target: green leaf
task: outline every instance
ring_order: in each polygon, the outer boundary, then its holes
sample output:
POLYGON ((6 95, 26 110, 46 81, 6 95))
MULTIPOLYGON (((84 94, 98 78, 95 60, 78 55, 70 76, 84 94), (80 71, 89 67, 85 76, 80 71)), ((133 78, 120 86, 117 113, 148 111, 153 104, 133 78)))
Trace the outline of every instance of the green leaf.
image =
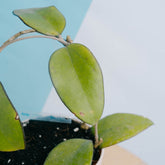
POLYGON ((0 151, 13 151, 25 148, 24 139, 23 129, 22 128, 18 115, 7 96, 1 83, 0 84, 0 151))
MULTIPOLYGON (((100 120, 98 124, 98 131, 99 137, 103 139, 103 143, 100 146, 100 148, 104 148, 118 143, 122 141, 126 140, 136 135, 153 124, 151 120, 148 119, 141 116, 136 115, 132 114, 122 113, 118 113, 106 117, 100 120)), ((92 131, 94 135, 94 127, 92 127, 92 131)))
POLYGON ((53 164, 60 165, 91 165, 92 161, 93 153, 93 145, 92 141, 83 139, 72 139, 61 143, 54 148, 49 154, 45 161, 44 165, 55 165, 53 164))
POLYGON ((48 35, 57 36, 62 33, 63 29, 64 31, 65 24, 65 20, 64 16, 60 13, 58 9, 53 6, 48 6, 50 7, 39 8, 35 8, 16 10, 15 9, 14 14, 17 16, 27 25, 39 32, 48 35))
POLYGON ((72 112, 80 119, 85 122, 92 125, 96 123, 100 118, 102 114, 104 105, 104 95, 103 80, 101 70, 96 60, 88 48, 80 44, 71 44, 66 47, 62 48, 58 50, 53 53, 50 60, 49 67, 51 78, 59 96, 64 103, 69 109, 72 112))

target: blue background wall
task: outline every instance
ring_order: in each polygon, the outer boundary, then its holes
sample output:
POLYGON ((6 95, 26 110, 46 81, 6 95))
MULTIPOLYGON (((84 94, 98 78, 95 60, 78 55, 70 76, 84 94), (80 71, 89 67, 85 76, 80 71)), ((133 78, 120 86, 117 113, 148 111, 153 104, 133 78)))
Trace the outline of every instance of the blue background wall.
MULTIPOLYGON (((9 46, 0 53, 0 80, 3 84, 10 98, 13 103, 19 114, 24 113, 37 114, 41 111, 43 106, 52 86, 48 72, 48 63, 50 55, 58 48, 62 46, 62 45, 53 40, 49 39, 30 39, 28 40, 20 41, 9 46)), ((56 6, 63 14, 66 19, 66 27, 63 33, 64 38, 69 34, 73 40, 77 33, 82 21, 91 2, 91 0, 78 0, 68 0, 70 1, 62 0, 27 0, 18 0, 10 1, 12 0, 7 0, 0 4, 0 22, 1 26, 0 39, 1 46, 5 40, 9 39, 13 35, 18 32, 30 28, 25 25, 15 16, 12 13, 13 10, 18 9, 38 7, 44 7, 52 5, 56 6)))

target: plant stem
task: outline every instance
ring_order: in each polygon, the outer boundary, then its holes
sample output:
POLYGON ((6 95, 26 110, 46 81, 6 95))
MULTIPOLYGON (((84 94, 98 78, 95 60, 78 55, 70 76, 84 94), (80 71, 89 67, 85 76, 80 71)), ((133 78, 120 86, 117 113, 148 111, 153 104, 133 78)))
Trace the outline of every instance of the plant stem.
POLYGON ((28 30, 21 31, 17 33, 10 38, 5 42, 3 44, 0 48, 0 52, 6 47, 10 44, 17 41, 14 41, 19 37, 24 34, 32 33, 33 32, 37 32, 33 29, 26 29, 28 30))
POLYGON ((103 139, 101 137, 99 140, 98 129, 98 123, 96 123, 95 126, 95 142, 94 147, 97 148, 103 141, 103 139))
POLYGON ((17 33, 14 35, 9 39, 5 42, 3 44, 0 48, 0 52, 6 47, 11 44, 15 42, 20 41, 25 39, 38 38, 47 38, 56 40, 63 44, 65 46, 69 45, 71 43, 69 42, 64 40, 60 34, 58 37, 53 36, 41 35, 29 36, 18 38, 19 37, 24 34, 26 34, 36 32, 34 29, 29 29, 27 30, 22 31, 18 33, 17 33))
POLYGON ((95 126, 95 145, 98 144, 99 140, 98 133, 98 123, 96 123, 95 126))

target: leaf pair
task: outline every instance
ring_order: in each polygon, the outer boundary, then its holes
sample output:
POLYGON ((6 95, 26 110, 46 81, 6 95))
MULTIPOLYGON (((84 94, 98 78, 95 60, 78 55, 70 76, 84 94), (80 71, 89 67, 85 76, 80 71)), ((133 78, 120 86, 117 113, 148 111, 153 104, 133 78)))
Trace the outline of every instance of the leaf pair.
MULTIPOLYGON (((104 148, 116 144, 120 142, 128 139, 134 136, 139 133, 153 124, 149 119, 137 115, 124 113, 118 113, 106 117, 100 120, 98 124, 98 131, 99 137, 103 139, 103 141, 99 148, 104 148)), ((55 164, 54 163, 55 161, 57 165, 69 165, 67 164, 75 165, 79 164, 80 165, 91 165, 93 153, 93 145, 92 141, 83 139, 72 139, 61 143, 52 150, 49 154, 44 164, 45 165, 55 164)), ((94 135, 94 127, 92 127, 91 130, 94 135)))
MULTIPOLYGON (((103 109, 104 105, 104 97, 103 80, 101 70, 96 60, 88 48, 80 44, 70 44, 68 46, 58 50, 52 55, 49 65, 51 78, 54 85, 61 99, 64 103, 69 109, 73 113, 79 118, 83 121, 87 123, 92 125, 98 122, 102 114, 103 109)), ((53 6, 42 8, 38 8, 19 10, 15 10, 14 14, 18 16, 23 22, 37 31, 46 35, 50 35, 57 36, 61 34, 65 26, 65 19, 61 13, 53 6)))

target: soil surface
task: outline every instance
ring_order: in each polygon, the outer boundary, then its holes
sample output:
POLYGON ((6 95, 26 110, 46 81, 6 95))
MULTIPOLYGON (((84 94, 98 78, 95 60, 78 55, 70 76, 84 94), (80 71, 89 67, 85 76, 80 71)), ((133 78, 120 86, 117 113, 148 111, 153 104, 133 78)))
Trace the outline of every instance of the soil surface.
MULTIPOLYGON (((24 129, 26 145, 26 149, 13 152, 0 152, 0 165, 43 165, 44 162, 49 152, 58 144, 68 139, 75 138, 80 138, 91 139, 93 142, 94 138, 93 135, 91 135, 90 131, 85 130, 81 128, 79 123, 74 121, 73 120, 71 124, 67 123, 50 122, 46 121, 30 120, 26 123, 22 124, 24 129)), ((93 163, 92 165, 96 163, 99 158, 100 154, 100 150, 94 150, 93 163)))

